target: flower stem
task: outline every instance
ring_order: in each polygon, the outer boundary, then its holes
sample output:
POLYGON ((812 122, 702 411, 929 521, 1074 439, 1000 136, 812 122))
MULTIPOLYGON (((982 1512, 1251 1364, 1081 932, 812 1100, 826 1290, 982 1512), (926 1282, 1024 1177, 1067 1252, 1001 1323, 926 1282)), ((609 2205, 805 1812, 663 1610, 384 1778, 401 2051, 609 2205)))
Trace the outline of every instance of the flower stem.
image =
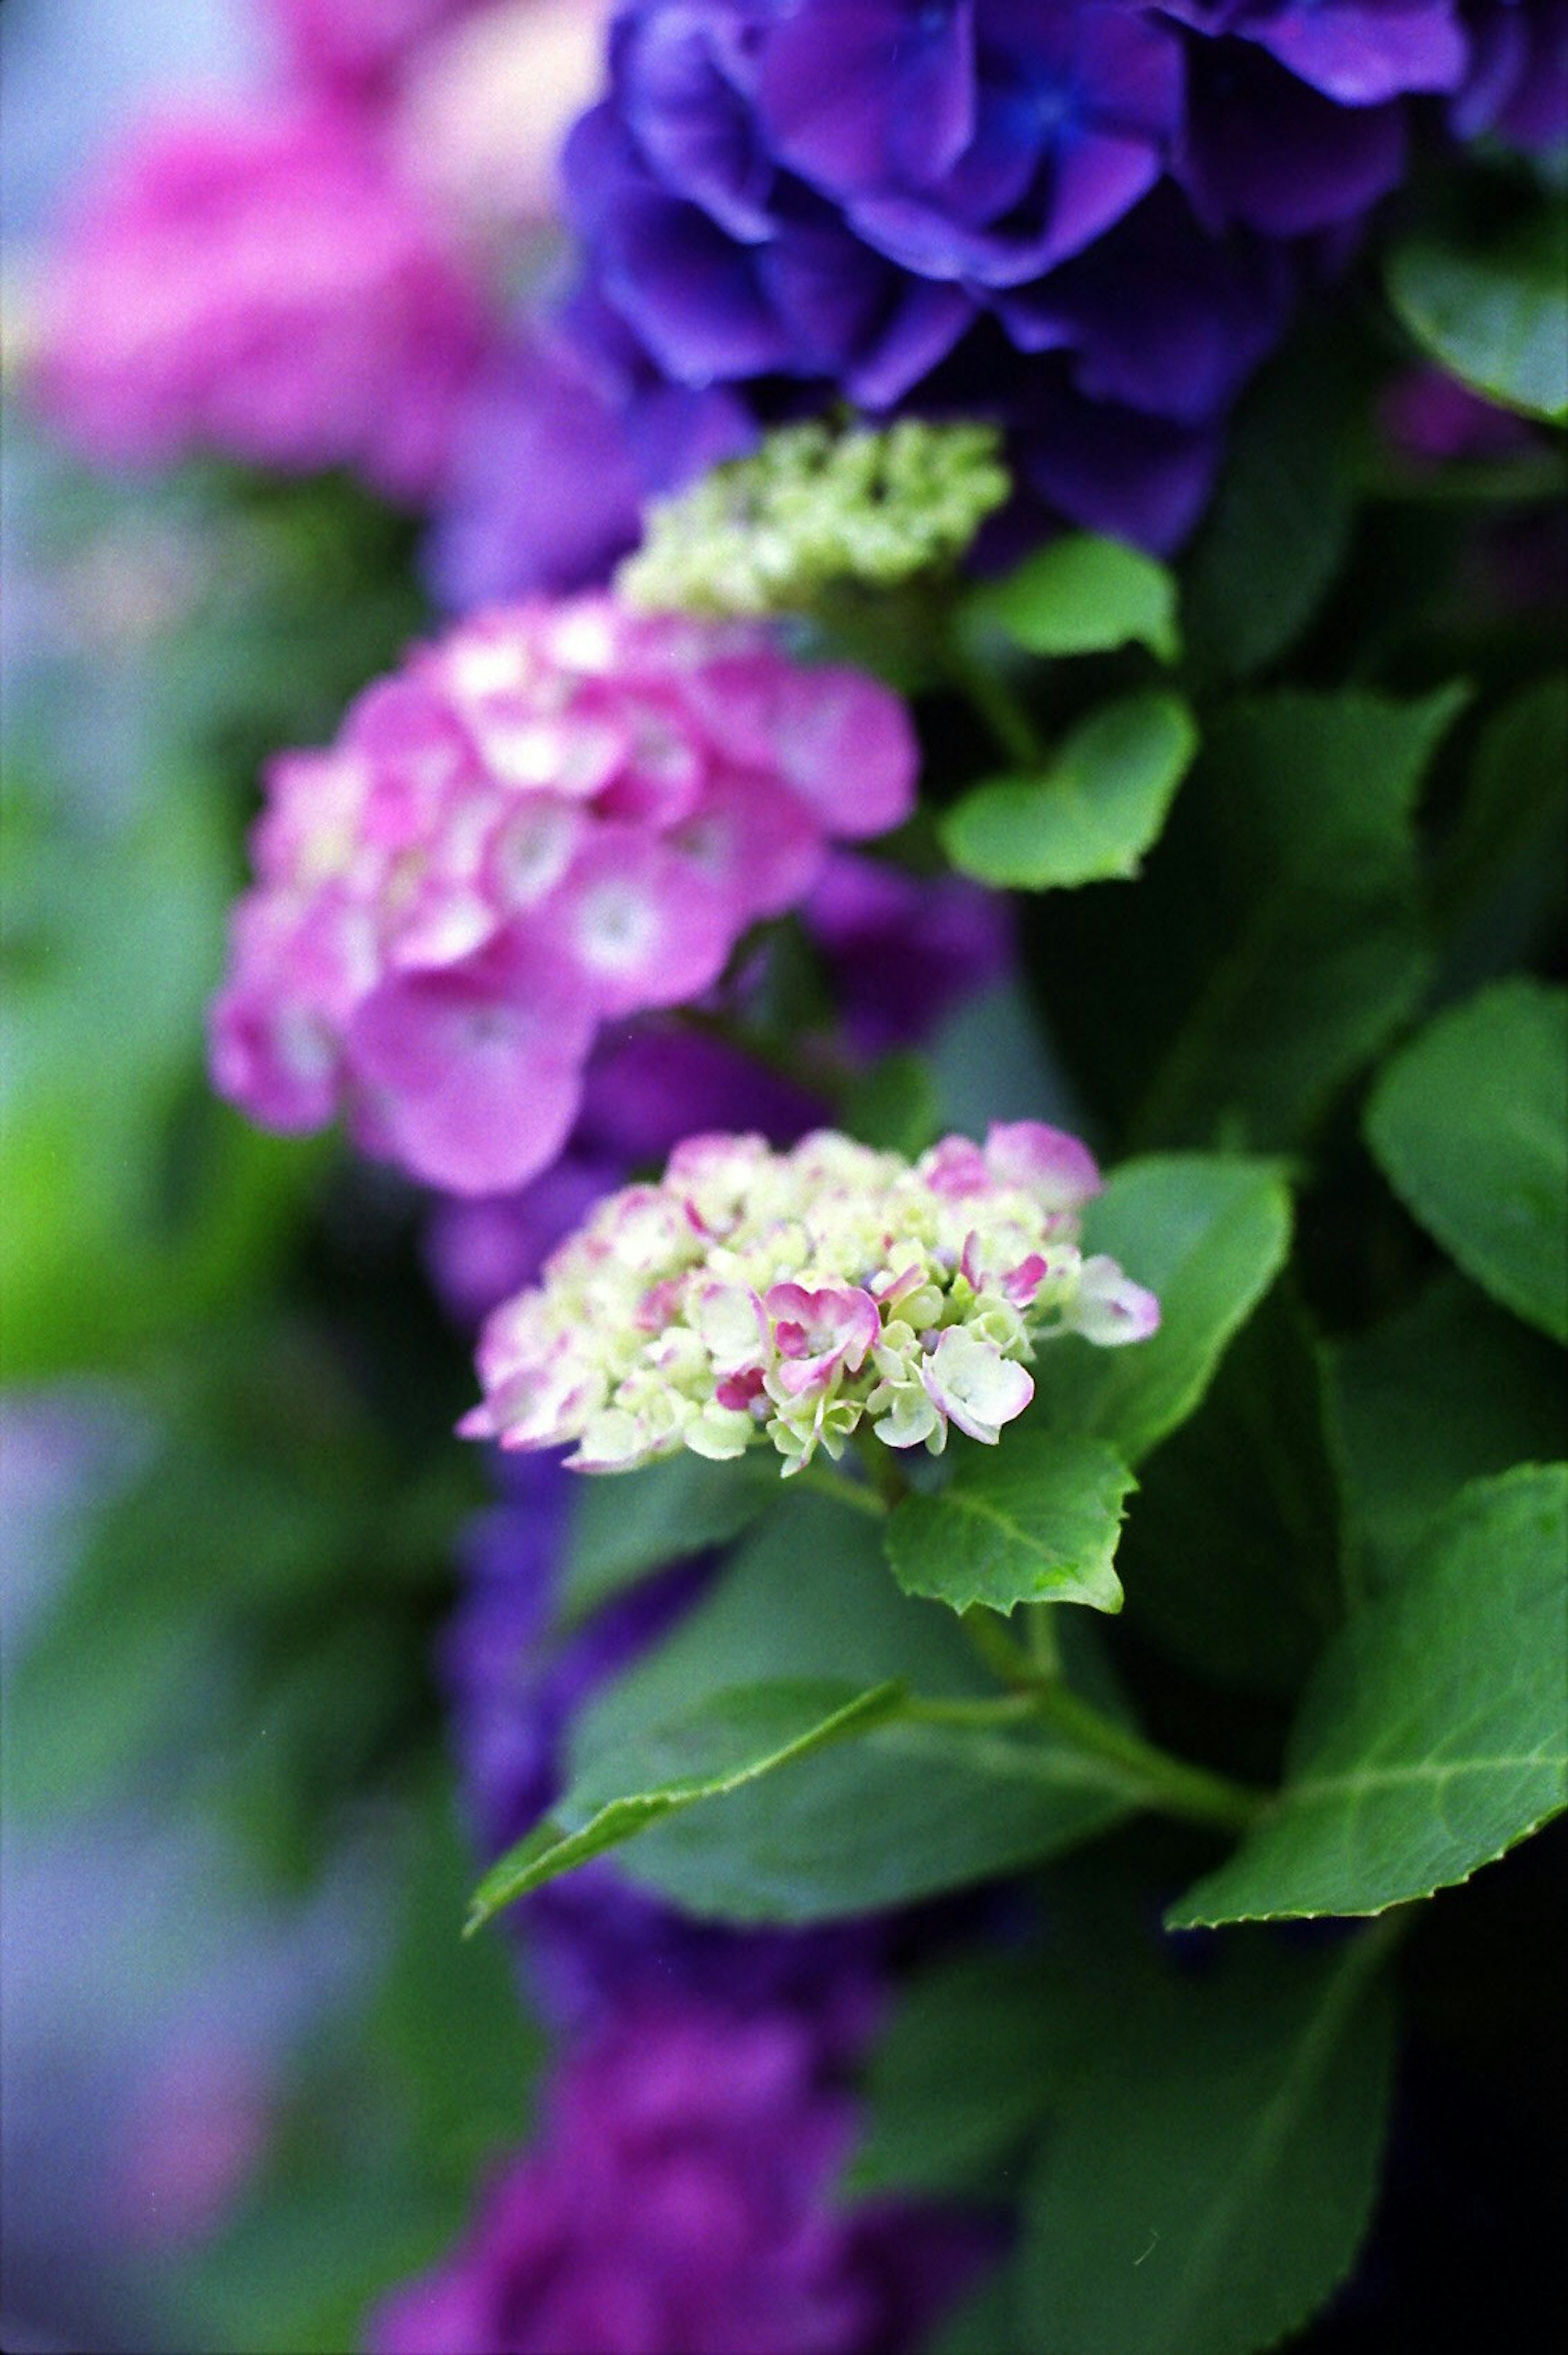
POLYGON ((1234 1832, 1251 1829, 1273 1803, 1268 1795, 1167 1753, 1106 1716, 1058 1680, 1040 1686, 1036 1696, 1037 1711, 1056 1734, 1080 1751, 1093 1754, 1124 1770, 1131 1791, 1152 1811, 1234 1832))
POLYGON ((1054 1626, 1039 1627, 1053 1605, 1040 1605, 1030 1618, 1030 1648, 1019 1645, 994 1613, 976 1605, 962 1614, 962 1625, 976 1652, 1018 1696, 1027 1696, 1031 1710, 1061 1741, 1119 1769, 1130 1796, 1155 1812, 1236 1832, 1251 1828, 1272 1803, 1268 1795, 1165 1753, 1074 1693, 1064 1681, 1057 1656, 1054 1626))
POLYGON ((833 1469, 827 1465, 814 1459, 790 1476, 795 1485, 809 1488, 880 1520, 885 1518, 890 1508, 886 1500, 875 1488, 859 1480, 833 1469))

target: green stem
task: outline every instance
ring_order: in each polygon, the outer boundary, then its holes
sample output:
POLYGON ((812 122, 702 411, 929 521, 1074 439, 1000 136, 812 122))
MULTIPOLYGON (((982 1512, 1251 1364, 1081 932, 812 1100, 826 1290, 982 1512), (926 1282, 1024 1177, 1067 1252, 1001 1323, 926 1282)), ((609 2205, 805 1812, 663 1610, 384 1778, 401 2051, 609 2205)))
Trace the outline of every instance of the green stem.
POLYGON ((953 631, 949 646, 949 665, 952 676, 1008 758, 1029 771, 1043 771, 1048 760, 1045 745, 1026 709, 1002 677, 965 645, 957 630, 953 631))
POLYGON ((1046 1603, 1026 1606, 1026 1629, 1029 1659, 1041 1681, 1060 1680, 1062 1670, 1055 1613, 1060 1606, 1046 1603))
POLYGON ((914 1721, 982 1728, 1012 1724, 1032 1717, 1036 1707, 1031 1696, 1019 1693, 987 1699, 955 1699, 941 1700, 912 1698, 903 1704, 899 1714, 914 1721))
POLYGON ((885 1518, 889 1510, 888 1503, 873 1487, 832 1469, 827 1464, 815 1458, 791 1477, 795 1485, 809 1488, 880 1520, 885 1518))
POLYGON ((1268 1796, 1167 1753, 1105 1714, 1068 1689, 1056 1660, 1054 1627, 1037 1634, 1038 1621, 1055 1606, 1040 1605, 1030 1624, 1031 1648, 1021 1646, 993 1613, 978 1605, 963 1614, 960 1621, 976 1651, 1017 1696, 1027 1697, 1032 1713, 1070 1746, 1114 1764, 1140 1803, 1153 1811, 1235 1832, 1253 1827, 1271 1803, 1268 1796))
POLYGON ((1059 1680, 1040 1686, 1036 1696, 1037 1710, 1052 1731, 1074 1747, 1122 1767, 1142 1803, 1156 1812, 1238 1833, 1253 1828, 1272 1803, 1267 1795, 1173 1756, 1149 1743, 1081 1699, 1059 1680))

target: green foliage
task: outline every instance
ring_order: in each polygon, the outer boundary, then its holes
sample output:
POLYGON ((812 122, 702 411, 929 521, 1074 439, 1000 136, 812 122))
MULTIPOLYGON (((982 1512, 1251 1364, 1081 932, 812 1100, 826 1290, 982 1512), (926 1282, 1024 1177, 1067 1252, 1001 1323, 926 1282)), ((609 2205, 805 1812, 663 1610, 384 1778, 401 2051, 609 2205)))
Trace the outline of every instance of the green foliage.
POLYGON ((357 2009, 323 2023, 293 2066, 284 2111, 261 2179, 215 2240, 182 2254, 173 2288, 175 2344, 255 2349, 257 2355, 308 2355, 362 2343, 368 2307, 393 2283, 432 2264, 464 2226, 492 2169, 524 2140, 533 2123, 535 2085, 549 2057, 544 2030, 521 2005, 516 1972, 501 1942, 460 1943, 453 1934, 471 1867, 441 1778, 432 1776, 410 1803, 383 1822, 376 1857, 389 1915, 387 1959, 357 2009))
POLYGON ((1277 1172, 1267 1164, 1193 1155, 1154 1156, 1116 1169, 1085 1219, 1085 1250, 1108 1252, 1161 1300, 1161 1327, 1150 1340, 1115 1350, 1050 1354, 1038 1362, 1036 1413, 1058 1427, 1104 1438, 1134 1465, 1197 1408, 1231 1339, 1272 1283, 1288 1251, 1291 1220, 1288 1194, 1277 1172))
POLYGON ((1568 992, 1519 977, 1494 985, 1467 1004, 1440 1015, 1384 1071, 1369 1106, 1366 1135, 1381 1168, 1408 1208, 1476 1281, 1501 1303, 1562 1342, 1568 1339, 1568 992))
POLYGON ((1132 879, 1159 833, 1175 794, 1198 749, 1190 710, 1170 695, 1145 694, 1102 706, 1064 741, 1046 774, 990 781, 969 792, 942 821, 943 844, 958 869, 993 886, 1033 890, 1073 886, 1105 879, 1132 879))
POLYGON ((1548 931, 1561 895, 1563 845, 1568 837, 1568 673, 1555 672, 1533 680, 1493 712, 1477 744, 1467 800, 1437 861, 1431 890, 1435 911, 1448 941, 1443 976, 1447 989, 1457 995, 1532 953, 1548 931))
POLYGON ((1526 1467, 1468 1486, 1410 1551, 1401 1581, 1349 1623, 1327 1654, 1307 1691, 1290 1747, 1281 1801, 1230 1860, 1195 1885, 1169 1915, 1175 1927, 1315 1913, 1371 1914, 1468 1877, 1568 1804, 1568 1641, 1561 1580, 1568 1542, 1568 1466, 1526 1467))
POLYGON ((1311 340, 1285 351, 1240 403, 1217 495, 1198 537, 1184 584, 1183 617, 1191 666, 1201 679, 1236 679, 1263 669, 1283 655, 1313 620, 1344 560, 1354 517, 1352 445, 1354 382, 1341 353, 1311 340))
POLYGON ((1252 2355, 1302 2325, 1349 2271, 1371 2212, 1386 2118, 1392 2053, 1391 2007, 1377 1975, 1379 1936, 1369 1933, 1340 1950, 1303 1956, 1253 1940, 1237 1941, 1191 1976, 1125 1951, 1101 1953, 1053 1989, 1059 2039, 1074 2046, 1076 2064, 1059 2096, 1026 2206, 1018 2295, 1025 2345, 1040 2355, 1252 2355))
POLYGON ((586 1616, 655 1569, 737 1537, 769 1505, 778 1478, 776 1465, 751 1457, 738 1463, 714 1463, 684 1450, 676 1456, 613 1478, 583 1478, 573 1490, 571 1536, 560 1583, 560 1607, 567 1617, 586 1616))
POLYGON ((144 1786, 223 1806, 271 1865, 291 1879, 311 1871, 341 1828, 341 1811, 410 1749, 428 1709, 421 1650, 445 1593, 451 1531, 475 1498, 475 1465, 444 1445, 432 1457, 402 1455, 319 1337, 305 1331, 259 1326, 194 1345, 145 1435, 144 1462, 91 1518, 80 1560, 27 1630, 8 1678, 7 1806, 25 1816, 79 1811, 104 1802, 134 1775, 144 1786))
POLYGON ((1568 206, 1562 197, 1543 194, 1499 225, 1415 232, 1397 245, 1389 257, 1386 286, 1395 312, 1427 356, 1487 399, 1532 416, 1560 422, 1568 418, 1568 206))
POLYGON ((855 2192, 969 2197, 995 2195, 1077 2057, 1072 2044, 1073 2022, 1046 1998, 1036 1955, 967 1952, 928 1969, 904 1987, 892 2023, 874 2051, 867 2089, 867 2126, 846 2181, 855 2192))
POLYGON ((7 782, 3 853, 8 876, 0 966, 5 977, 4 1081, 0 1090, 0 1360, 7 1381, 43 1380, 81 1366, 120 1365, 222 1302, 229 1305, 265 1272, 320 1158, 259 1135, 207 1096, 198 1074, 205 1001, 220 966, 223 922, 232 879, 228 831, 212 778, 183 768, 163 773, 124 816, 88 820, 66 794, 23 769, 7 782))
MULTIPOLYGON (((1327 696, 1290 690, 1226 707, 1206 729, 1204 751, 1181 803, 1191 823, 1149 921, 1159 921, 1168 903, 1179 938, 1200 910, 1205 940, 1195 989, 1147 1084, 1137 1128, 1149 1140, 1223 1133, 1261 1150, 1288 1146, 1312 1129, 1335 1094, 1386 1042, 1418 1000, 1429 966, 1417 917, 1414 810, 1425 768, 1467 698, 1455 687, 1410 703, 1360 691, 1327 696)), ((1148 1018, 1168 1029, 1169 1014, 1149 1007, 1148 1018)))
POLYGON ((1462 1484, 1524 1463, 1548 1460, 1560 1451, 1568 1423, 1568 1364, 1551 1344, 1491 1304, 1456 1274, 1437 1277, 1413 1305, 1374 1327, 1328 1346, 1325 1358, 1332 1447, 1347 1511, 1347 1572, 1352 1590, 1374 1592, 1399 1574, 1413 1546, 1462 1484))
POLYGON ((971 630, 997 632, 1029 653, 1040 657, 1066 656, 1113 650, 1132 643, 1144 645, 1164 663, 1174 662, 1179 654, 1175 583, 1168 570, 1142 552, 1116 540, 1082 533, 1063 535, 1033 554, 1003 580, 971 593, 963 618, 971 630))
POLYGON ((959 1613, 977 1604, 1007 1614, 1021 1602, 1078 1602, 1112 1613, 1121 1608, 1122 1590, 1113 1565, 1127 1495, 1137 1484, 1114 1450, 1100 1441, 1022 1422, 994 1449, 965 1451, 949 1483, 934 1495, 912 1495, 897 1507, 888 1529, 888 1556, 895 1575, 906 1593, 939 1599, 959 1613))
MULTIPOLYGON (((652 1828, 624 1852, 627 1876, 696 1913, 745 1921, 801 1921, 863 1912, 968 1884, 1077 1844, 1127 1814, 1127 1779, 1058 1742, 987 1726, 918 1721, 906 1716, 735 1792, 720 1806, 695 1807, 652 1828)), ((921 1697, 974 1701, 996 1690, 946 1609, 901 1596, 883 1563, 879 1531, 869 1518, 818 1496, 788 1490, 713 1590, 663 1644, 586 1709, 574 1732, 573 1774, 610 1775, 645 1730, 716 1692, 763 1679, 840 1679, 862 1689, 898 1681, 921 1697)))
POLYGON ((1326 1435, 1321 1372, 1297 1303, 1277 1285, 1238 1334, 1197 1414, 1146 1465, 1120 1558, 1132 1628, 1207 1680, 1270 1693, 1293 1694, 1341 1614, 1339 1495, 1326 1435))
POLYGON ((573 1780, 551 1816, 500 1859, 482 1881, 472 1901, 468 1926, 475 1929, 523 1894, 697 1802, 726 1797, 752 1782, 897 1714, 903 1692, 895 1682, 861 1692, 844 1683, 817 1678, 750 1685, 713 1693, 680 1718, 659 1724, 573 1780))

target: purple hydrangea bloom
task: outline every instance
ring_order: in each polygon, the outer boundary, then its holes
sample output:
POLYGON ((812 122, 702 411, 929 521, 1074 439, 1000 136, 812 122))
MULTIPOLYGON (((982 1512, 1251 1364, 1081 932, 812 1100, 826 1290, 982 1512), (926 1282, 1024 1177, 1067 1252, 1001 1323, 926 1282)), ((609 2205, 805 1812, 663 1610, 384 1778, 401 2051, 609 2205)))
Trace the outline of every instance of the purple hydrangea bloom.
POLYGON ((1008 547, 1061 517, 1169 551, 1189 531, 1210 491, 1228 407, 1288 324, 1301 239, 1350 229, 1403 168, 1407 95, 1456 91, 1471 52, 1453 0, 1190 0, 1110 6, 1072 0, 624 0, 613 31, 609 90, 568 141, 565 178, 586 270, 567 325, 653 487, 644 411, 650 376, 692 395, 726 396, 765 421, 844 396, 865 411, 981 415, 1006 427, 1021 496, 987 538, 1008 547))
POLYGON ((652 1999, 635 2007, 576 2052, 557 2079, 543 2141, 495 2183, 463 2245, 443 2265, 393 2295, 370 2319, 372 2355, 901 2355, 972 2276, 990 2237, 964 2218, 904 2208, 838 2211, 827 2193, 854 2137, 854 2106, 827 2070, 811 2029, 785 2008, 746 2018, 699 2003, 652 1999))
POLYGON ((1470 39, 1469 69, 1451 107, 1454 128, 1462 138, 1488 133, 1529 151, 1548 151, 1568 142, 1568 0, 1467 0, 1464 15, 1470 39))
POLYGON ((1406 93, 1453 91, 1467 69, 1467 45, 1454 0, 1157 0, 1163 12, 1206 34, 1228 36, 1259 46, 1298 78, 1338 103, 1354 108, 1376 104, 1406 93))
POLYGON ((560 594, 602 581, 639 540, 641 503, 653 489, 671 490, 753 445, 757 427, 736 395, 721 388, 695 390, 654 380, 646 365, 618 352, 613 365, 603 350, 610 334, 601 320, 595 364, 559 332, 526 331, 482 376, 458 421, 446 482, 424 556, 425 578, 438 602, 455 613, 543 590, 560 594))

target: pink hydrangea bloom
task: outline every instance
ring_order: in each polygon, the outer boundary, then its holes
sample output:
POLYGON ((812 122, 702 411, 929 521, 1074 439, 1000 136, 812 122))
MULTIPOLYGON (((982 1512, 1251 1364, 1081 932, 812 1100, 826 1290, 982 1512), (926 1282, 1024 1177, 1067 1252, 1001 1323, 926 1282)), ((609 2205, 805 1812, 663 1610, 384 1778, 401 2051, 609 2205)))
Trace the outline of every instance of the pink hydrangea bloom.
POLYGON ((561 2072, 542 2143, 497 2180, 463 2244, 444 2264, 385 2301, 368 2322, 371 2355, 904 2355, 976 2269, 985 2241, 964 2219, 941 2211, 841 2209, 829 2190, 856 2132, 853 2104, 824 2077, 817 2043, 805 2021, 784 2010, 739 2017, 709 2005, 638 2006, 561 2072))
POLYGON ((521 1450, 576 1444, 571 1467, 593 1473, 626 1469, 686 1448, 720 1461, 765 1438, 795 1474, 821 1448, 834 1457, 863 1429, 893 1448, 944 1449, 951 1425, 990 1445, 1034 1396, 1028 1363, 1053 1335, 1072 1334, 1104 1348, 1147 1339, 1159 1325, 1158 1302, 1104 1255, 1083 1256, 1079 1211, 1102 1184, 1094 1160, 1077 1140, 1037 1122, 993 1124, 983 1145, 948 1135, 913 1164, 824 1130, 775 1155, 759 1135, 693 1136, 677 1147, 660 1184, 630 1187, 602 1201, 545 1262, 540 1281, 501 1305, 485 1324, 478 1357, 485 1400, 461 1428, 521 1450))
POLYGON ((398 72, 415 46, 443 25, 473 11, 483 0, 263 0, 264 10, 276 23, 293 69, 303 81, 336 93, 358 95, 379 91, 398 72))
POLYGON ((898 822, 912 805, 917 752, 907 715, 895 696, 857 673, 793 665, 766 628, 641 615, 593 596, 498 610, 475 617, 358 698, 332 749, 277 757, 252 844, 258 883, 236 911, 230 974, 213 1012, 213 1071, 219 1088, 271 1126, 308 1129, 346 1107, 359 1142, 450 1192, 485 1195, 521 1185, 556 1158, 578 1114, 585 1060, 601 1025, 698 996, 716 980, 744 930, 799 901, 816 880, 830 839, 859 838, 898 822))
POLYGON ((201 450, 294 473, 348 467, 389 496, 417 504, 432 491, 444 464, 457 413, 490 341, 484 304, 447 235, 388 166, 371 128, 343 109, 316 104, 285 111, 193 112, 148 126, 90 184, 51 268, 35 373, 35 396, 49 420, 95 463, 162 464, 201 450))

